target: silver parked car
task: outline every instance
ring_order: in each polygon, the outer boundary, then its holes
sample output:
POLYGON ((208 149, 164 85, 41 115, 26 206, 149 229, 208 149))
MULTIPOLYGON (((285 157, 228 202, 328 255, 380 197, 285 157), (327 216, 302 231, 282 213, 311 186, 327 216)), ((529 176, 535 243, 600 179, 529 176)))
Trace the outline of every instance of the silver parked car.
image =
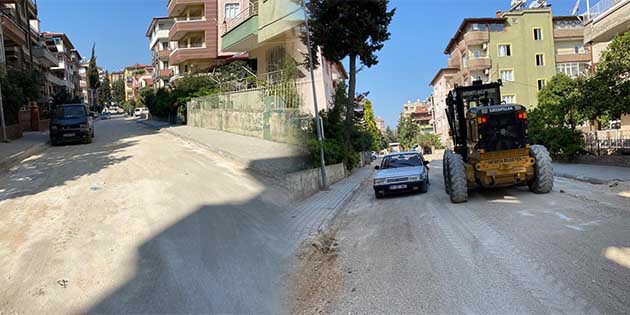
POLYGON ((417 152, 402 152, 387 155, 382 159, 381 164, 375 167, 378 171, 374 178, 373 187, 377 198, 381 198, 390 193, 407 192, 417 191, 424 193, 428 191, 429 179, 429 170, 428 166, 429 162, 424 160, 423 156, 417 152))

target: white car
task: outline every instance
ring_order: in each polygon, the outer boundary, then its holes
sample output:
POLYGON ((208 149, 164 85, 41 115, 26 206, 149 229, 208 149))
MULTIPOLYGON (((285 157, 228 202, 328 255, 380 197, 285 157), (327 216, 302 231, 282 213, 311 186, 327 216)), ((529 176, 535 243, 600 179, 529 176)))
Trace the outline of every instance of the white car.
POLYGON ((149 113, 149 112, 148 108, 144 107, 139 107, 141 108, 136 108, 134 112, 134 117, 147 117, 149 113))

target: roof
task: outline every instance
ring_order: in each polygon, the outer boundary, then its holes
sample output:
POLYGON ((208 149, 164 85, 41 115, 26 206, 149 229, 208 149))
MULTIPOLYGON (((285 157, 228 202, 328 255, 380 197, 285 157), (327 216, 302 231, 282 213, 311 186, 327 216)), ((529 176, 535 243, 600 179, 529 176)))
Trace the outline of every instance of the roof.
POLYGON ((449 42, 447 46, 444 51, 444 54, 449 54, 451 49, 457 42, 461 35, 465 33, 466 28, 469 24, 480 23, 496 23, 503 22, 507 21, 507 18, 465 18, 460 25, 458 29, 453 37, 449 42))
POLYGON ((126 70, 136 70, 148 68, 152 67, 150 65, 142 64, 136 64, 129 66, 125 67, 126 70))
POLYGON ((174 18, 166 17, 154 17, 152 20, 146 33, 146 37, 150 37, 153 30, 156 24, 160 21, 174 20, 172 19, 174 18))
POLYGON ((61 38, 65 45, 66 46, 70 49, 75 49, 75 47, 74 46, 65 33, 48 32, 44 32, 41 34, 45 36, 56 37, 61 37, 61 38))
POLYGON ((438 71, 432 80, 431 80, 430 84, 432 87, 442 73, 449 72, 456 72, 460 70, 456 68, 442 68, 438 70, 438 71))

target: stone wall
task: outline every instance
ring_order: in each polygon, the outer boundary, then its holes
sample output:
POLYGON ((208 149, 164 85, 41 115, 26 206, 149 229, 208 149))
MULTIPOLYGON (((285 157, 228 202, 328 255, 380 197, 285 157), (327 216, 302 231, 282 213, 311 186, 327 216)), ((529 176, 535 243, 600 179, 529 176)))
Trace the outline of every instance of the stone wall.
POLYGON ((305 119, 298 109, 288 108, 276 108, 276 104, 281 103, 276 96, 266 96, 261 88, 247 91, 228 93, 192 99, 187 105, 187 124, 191 126, 217 130, 279 142, 290 143, 300 143, 299 139, 301 122, 305 119))
MULTIPOLYGON (((303 200, 320 191, 322 187, 321 168, 315 168, 299 172, 288 174, 286 180, 286 185, 290 192, 291 198, 294 200, 303 200)), ((347 176, 345 166, 341 163, 327 166, 328 185, 331 185, 345 178, 347 176)))
MULTIPOLYGON (((22 137, 22 130, 18 124, 13 124, 15 125, 7 125, 6 128, 7 134, 7 138, 10 140, 14 140, 18 139, 22 137)), ((3 139, 2 133, 2 129, 0 127, 0 139, 3 139)))

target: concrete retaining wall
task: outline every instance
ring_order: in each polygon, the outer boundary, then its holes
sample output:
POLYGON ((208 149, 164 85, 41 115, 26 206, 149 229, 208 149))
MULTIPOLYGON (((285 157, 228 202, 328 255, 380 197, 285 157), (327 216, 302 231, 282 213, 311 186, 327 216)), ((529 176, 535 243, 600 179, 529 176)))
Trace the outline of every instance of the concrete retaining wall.
POLYGON ((239 92, 197 98, 192 100, 187 104, 188 118, 187 124, 191 126, 223 131, 272 141, 299 144, 300 127, 303 117, 298 109, 278 109, 271 106, 278 101, 271 96, 263 96, 259 90, 239 92))
MULTIPOLYGON (((286 180, 286 184, 293 200, 300 200, 305 199, 320 191, 322 187, 321 168, 316 168, 294 173, 288 174, 286 180)), ((347 176, 345 166, 342 164, 331 165, 327 166, 328 184, 331 185, 345 178, 347 176)))

